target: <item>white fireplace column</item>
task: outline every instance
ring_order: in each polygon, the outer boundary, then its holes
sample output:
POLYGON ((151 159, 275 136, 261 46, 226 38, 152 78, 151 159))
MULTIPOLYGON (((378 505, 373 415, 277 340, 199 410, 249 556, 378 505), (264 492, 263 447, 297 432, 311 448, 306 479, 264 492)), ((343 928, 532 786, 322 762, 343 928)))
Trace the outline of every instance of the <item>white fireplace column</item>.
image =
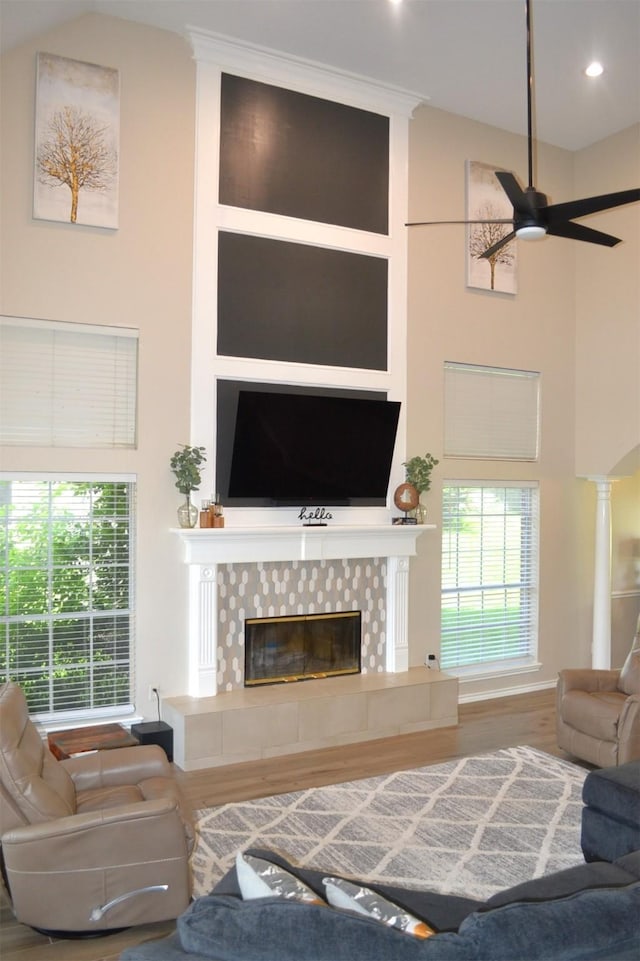
POLYGON ((435 525, 399 525, 377 526, 294 527, 199 529, 175 529, 182 543, 184 560, 189 566, 189 621, 188 660, 189 696, 204 697, 217 694, 218 609, 217 564, 239 564, 266 561, 309 561, 340 558, 387 558, 386 618, 386 670, 391 673, 408 671, 408 590, 410 557, 416 554, 417 537, 435 525))
POLYGON ((217 693, 217 623, 218 619, 217 566, 213 565, 191 565, 189 571, 189 641, 188 688, 190 696, 199 697, 209 696, 217 693))
POLYGON ((409 584, 409 558, 405 556, 388 557, 387 576, 386 637, 386 672, 400 672, 407 671, 409 667, 408 644, 408 606, 409 584))
POLYGON ((611 517, 611 484, 617 479, 601 475, 586 478, 596 484, 597 495, 595 525, 595 551, 592 648, 592 667, 596 669, 609 669, 611 665, 611 582, 612 570, 611 517))

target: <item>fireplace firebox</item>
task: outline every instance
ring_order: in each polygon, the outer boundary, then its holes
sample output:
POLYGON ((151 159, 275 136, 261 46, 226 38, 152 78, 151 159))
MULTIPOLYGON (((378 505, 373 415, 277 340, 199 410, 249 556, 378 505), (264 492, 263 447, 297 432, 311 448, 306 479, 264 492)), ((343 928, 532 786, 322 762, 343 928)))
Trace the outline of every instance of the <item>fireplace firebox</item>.
POLYGON ((245 619, 245 687, 312 679, 361 672, 361 611, 331 613, 245 619))

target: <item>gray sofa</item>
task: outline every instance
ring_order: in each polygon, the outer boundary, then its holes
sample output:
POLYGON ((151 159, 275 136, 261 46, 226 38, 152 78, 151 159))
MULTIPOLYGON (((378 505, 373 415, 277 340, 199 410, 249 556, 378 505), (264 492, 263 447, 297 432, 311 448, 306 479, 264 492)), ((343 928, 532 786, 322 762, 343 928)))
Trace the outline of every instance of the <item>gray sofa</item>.
MULTIPOLYGON (((178 919, 176 932, 171 937, 128 948, 121 956, 121 961, 370 961, 599 961, 635 961, 640 955, 640 850, 634 850, 635 834, 626 832, 621 844, 614 840, 620 829, 619 808, 633 821, 640 797, 640 762, 587 775, 585 797, 597 800, 602 849, 590 823, 588 862, 505 890, 482 902, 462 897, 370 884, 366 885, 429 924, 437 933, 423 941, 352 912, 271 897, 242 901, 235 868, 222 879, 210 895, 199 899, 178 919), (617 847, 626 853, 611 862, 605 853, 617 847), (612 798, 612 810, 607 810, 606 797, 612 798)), ((295 867, 274 852, 255 850, 249 853, 279 864, 322 896, 324 872, 295 867)))

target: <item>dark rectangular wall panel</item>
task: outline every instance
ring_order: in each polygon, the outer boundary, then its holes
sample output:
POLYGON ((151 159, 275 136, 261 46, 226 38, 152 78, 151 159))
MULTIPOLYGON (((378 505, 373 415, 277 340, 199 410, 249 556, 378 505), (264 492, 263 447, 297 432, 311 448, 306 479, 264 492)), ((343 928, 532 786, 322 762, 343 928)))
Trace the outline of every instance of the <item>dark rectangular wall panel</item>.
POLYGON ((220 355, 377 370, 387 370, 387 306, 388 262, 383 258, 229 232, 220 232, 218 260, 218 351, 220 355))
POLYGON ((388 232, 389 147, 389 118, 375 113, 244 78, 222 74, 219 201, 223 204, 384 234, 388 232))

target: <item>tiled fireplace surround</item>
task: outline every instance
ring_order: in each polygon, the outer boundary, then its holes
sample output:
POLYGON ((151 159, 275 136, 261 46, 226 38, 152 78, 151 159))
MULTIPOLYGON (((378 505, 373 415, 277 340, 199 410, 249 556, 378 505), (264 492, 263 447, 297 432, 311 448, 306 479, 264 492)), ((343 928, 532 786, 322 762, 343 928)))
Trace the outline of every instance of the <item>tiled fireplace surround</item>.
POLYGON ((388 526, 234 528, 175 531, 182 543, 184 560, 189 566, 189 661, 190 695, 163 700, 164 719, 174 727, 174 758, 182 770, 193 770, 457 724, 457 680, 442 673, 408 665, 408 578, 410 557, 415 554, 417 538, 431 527, 388 526), (362 611, 362 674, 251 688, 244 688, 244 618, 348 610, 362 611))

